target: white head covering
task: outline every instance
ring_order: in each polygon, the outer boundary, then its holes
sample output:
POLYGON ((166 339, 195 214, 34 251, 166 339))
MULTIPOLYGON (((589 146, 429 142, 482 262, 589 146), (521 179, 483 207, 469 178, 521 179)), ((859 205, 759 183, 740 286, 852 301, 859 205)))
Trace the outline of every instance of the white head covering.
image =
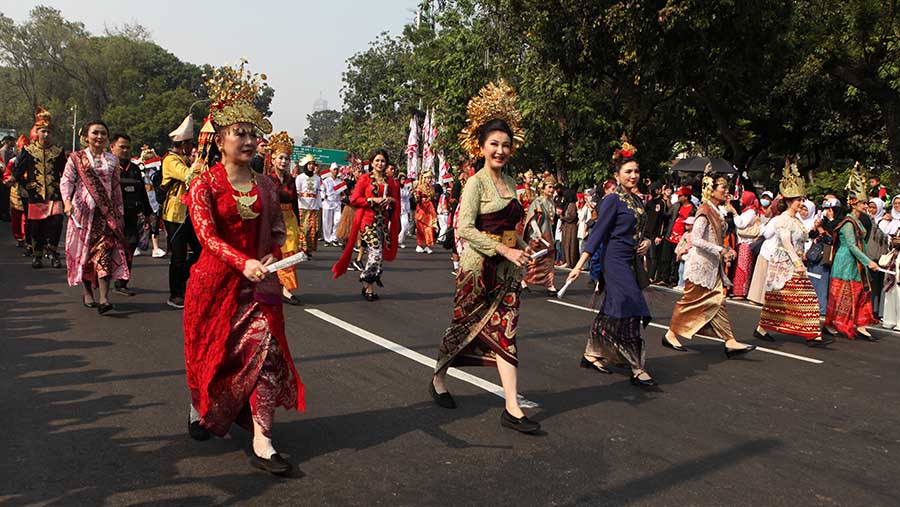
POLYGON ((816 218, 815 216, 816 212, 816 206, 812 201, 807 199, 804 203, 804 205, 808 211, 808 217, 805 219, 800 219, 804 227, 807 231, 811 231, 814 227, 816 218))
POLYGON ((176 129, 169 133, 169 138, 174 142, 179 142, 192 140, 194 136, 193 120, 191 115, 187 115, 180 125, 176 129))
POLYGON ((900 194, 892 198, 890 202, 891 203, 890 216, 893 218, 889 221, 880 221, 879 226, 884 233, 889 236, 893 236, 900 232, 900 212, 893 210, 893 203, 900 199, 900 194))
POLYGON ((884 214, 884 203, 879 197, 873 197, 869 199, 869 203, 874 203, 876 206, 876 213, 872 219, 874 223, 879 223, 884 214))

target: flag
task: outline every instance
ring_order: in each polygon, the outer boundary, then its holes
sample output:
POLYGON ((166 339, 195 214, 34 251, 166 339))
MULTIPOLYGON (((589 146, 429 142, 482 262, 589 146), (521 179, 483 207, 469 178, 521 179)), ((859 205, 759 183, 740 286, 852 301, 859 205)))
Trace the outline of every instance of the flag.
POLYGON ((346 190, 347 186, 345 181, 341 179, 335 179, 335 183, 334 184, 333 189, 335 193, 339 194, 346 190))
POLYGON ((438 154, 439 168, 440 175, 439 179, 442 184, 453 181, 453 176, 450 170, 451 169, 450 165, 446 160, 442 152, 438 154))
POLYGON ((517 197, 521 198, 521 196, 525 193, 525 189, 526 189, 525 185, 519 182, 516 186, 516 191, 517 197))
POLYGON ((410 121, 410 129, 406 151, 407 157, 407 174, 410 179, 416 179, 419 160, 418 153, 418 125, 416 117, 414 113, 410 121))
POLYGON ((433 149, 433 144, 435 139, 436 129, 434 123, 435 119, 433 109, 427 112, 423 129, 423 162, 422 166, 423 172, 429 171, 435 173, 434 169, 435 155, 433 149))

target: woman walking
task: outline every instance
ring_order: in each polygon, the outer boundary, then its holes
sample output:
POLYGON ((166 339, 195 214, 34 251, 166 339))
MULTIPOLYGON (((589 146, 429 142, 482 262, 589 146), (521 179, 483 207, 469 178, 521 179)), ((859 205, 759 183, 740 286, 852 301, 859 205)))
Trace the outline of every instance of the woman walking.
POLYGON ((522 288, 527 290, 529 285, 536 285, 545 287, 549 296, 556 296, 556 291, 554 281, 554 265, 556 254, 556 250, 554 238, 554 228, 556 220, 556 207, 552 200, 555 194, 556 180, 552 175, 546 175, 540 186, 540 196, 533 201, 527 211, 524 237, 528 240, 530 248, 535 251, 547 250, 547 252, 530 265, 526 275, 522 282, 522 288))
POLYGON ((584 245, 584 251, 566 279, 570 282, 577 280, 584 264, 602 247, 602 282, 607 288, 602 308, 593 323, 580 365, 604 373, 612 373, 605 367, 610 364, 627 366, 631 371, 631 384, 645 388, 656 386, 656 382, 645 369, 646 347, 641 335, 641 328, 647 326, 651 319, 650 311, 642 292, 642 285, 637 276, 643 271, 644 283, 650 283, 640 265, 649 249, 651 241, 643 237, 646 215, 643 205, 634 193, 640 178, 639 166, 635 158, 636 150, 623 136, 623 144, 613 155, 617 185, 614 191, 604 198, 598 208, 598 219, 584 245))
POLYGON ((805 184, 795 165, 787 162, 780 185, 782 200, 778 203, 784 210, 772 221, 776 233, 769 241, 776 242, 777 246, 768 264, 765 299, 758 326, 754 332, 756 338, 768 341, 776 341, 767 331, 799 336, 810 346, 822 346, 834 340, 823 340, 820 327, 818 299, 803 262, 803 256, 810 233, 800 218, 800 209, 807 209, 805 184))
POLYGON ((429 388, 431 396, 440 407, 454 409, 456 405, 446 386, 447 370, 453 366, 497 366, 505 398, 505 409, 499 418, 502 426, 524 433, 532 433, 540 430, 540 424, 527 418, 518 403, 517 382, 518 352, 516 340, 520 300, 520 280, 522 269, 529 261, 527 248, 515 231, 525 212, 517 199, 515 179, 503 174, 503 169, 524 138, 519 125, 522 116, 515 109, 515 91, 502 79, 497 85, 491 83, 469 102, 467 126, 460 135, 463 148, 477 160, 475 168, 482 168, 468 180, 461 197, 458 222, 458 235, 467 244, 461 254, 460 269, 456 280, 453 319, 442 340, 434 373, 429 388))
POLYGON ((359 279, 363 286, 360 294, 368 301, 372 302, 380 298, 374 291, 374 286, 384 287, 381 279, 384 261, 393 261, 396 257, 399 240, 400 226, 400 188, 398 182, 384 173, 390 162, 386 150, 378 149, 370 157, 371 173, 361 175, 355 186, 349 202, 356 210, 353 225, 341 257, 332 269, 335 278, 342 276, 347 270, 354 252, 353 249, 358 237, 362 240, 360 250, 365 252, 366 260, 359 279))
POLYGON ((849 187, 852 193, 848 200, 850 212, 836 227, 836 241, 837 247, 832 268, 825 324, 825 331, 833 335, 841 333, 851 340, 860 335, 869 340, 876 340, 865 327, 878 322, 873 315, 869 269, 877 269, 878 265, 865 254, 866 230, 860 220, 860 216, 867 211, 866 180, 860 172, 860 166, 857 162, 851 173, 849 187))
POLYGON ((114 308, 108 301, 111 280, 127 280, 131 277, 127 264, 123 214, 124 210, 123 199, 119 176, 118 159, 106 151, 109 135, 106 123, 96 120, 85 123, 81 134, 86 137, 88 147, 71 154, 66 163, 60 185, 64 206, 64 213, 71 219, 66 235, 66 253, 67 279, 70 286, 83 285, 83 306, 97 309, 101 316, 114 308), (97 300, 94 295, 94 288, 99 288, 97 300))
POLYGON ((740 215, 735 215, 734 220, 738 239, 737 260, 733 283, 732 294, 735 299, 746 299, 749 289, 755 257, 750 246, 761 235, 761 220, 759 214, 760 209, 758 201, 754 193, 746 190, 742 193, 740 202, 741 210, 740 215))
MULTIPOLYGON (((290 164, 293 151, 294 140, 285 132, 279 132, 270 138, 267 145, 269 153, 265 164, 269 166, 267 172, 273 180, 277 187, 280 206, 285 225, 286 232, 285 243, 280 247, 281 258, 287 258, 301 251, 307 252, 305 237, 301 232, 298 219, 298 194, 296 188, 295 179, 290 173, 290 164)), ((299 287, 295 265, 278 271, 277 275, 282 287, 282 302, 295 306, 302 305, 300 299, 291 292, 299 287)))
POLYGON ((304 389, 294 365, 285 333, 281 288, 278 278, 265 267, 275 261, 272 252, 284 244, 285 228, 276 185, 269 177, 258 177, 249 164, 256 152, 258 134, 271 132, 271 125, 252 104, 260 86, 256 77, 250 77, 243 64, 238 68, 217 69, 208 83, 211 95, 210 119, 201 132, 215 131, 213 139, 222 159, 212 167, 205 169, 206 149, 203 145, 195 170, 202 171, 192 180, 187 201, 202 250, 188 281, 184 312, 185 354, 187 381, 192 400, 188 431, 194 439, 206 439, 210 433, 223 437, 234 422, 253 433, 251 465, 274 474, 286 474, 292 467, 273 447, 271 438, 276 407, 303 410, 305 405, 304 389))

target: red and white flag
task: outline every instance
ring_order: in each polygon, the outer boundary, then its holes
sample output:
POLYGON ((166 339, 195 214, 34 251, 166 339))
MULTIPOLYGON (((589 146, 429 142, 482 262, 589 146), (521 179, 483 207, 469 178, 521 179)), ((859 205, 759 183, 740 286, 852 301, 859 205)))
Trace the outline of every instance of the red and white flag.
POLYGON ((436 127, 434 109, 426 113, 425 123, 423 129, 423 163, 422 167, 423 171, 429 171, 434 174, 434 169, 435 155, 433 148, 437 130, 436 127))
POLYGON ((339 194, 346 190, 347 186, 345 181, 341 179, 335 179, 335 181, 333 189, 335 193, 339 194))
POLYGON ((406 151, 407 157, 407 174, 410 179, 415 179, 417 176, 419 160, 418 151, 419 148, 418 143, 418 125, 415 113, 410 120, 410 129, 406 151))
POLYGON ((446 160, 442 152, 438 154, 439 176, 440 183, 444 183, 449 181, 452 182, 453 176, 449 169, 451 169, 450 165, 446 160))
POLYGON ((521 197, 525 192, 526 188, 524 184, 520 183, 519 182, 516 186, 516 191, 517 197, 521 197))

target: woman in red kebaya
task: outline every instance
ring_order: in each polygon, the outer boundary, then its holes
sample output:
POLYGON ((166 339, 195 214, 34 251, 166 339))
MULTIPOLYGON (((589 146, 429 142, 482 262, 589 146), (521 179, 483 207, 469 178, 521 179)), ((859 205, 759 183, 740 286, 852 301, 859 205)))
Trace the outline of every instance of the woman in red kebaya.
POLYGON ((396 257, 400 228, 400 185, 394 178, 386 176, 385 171, 390 162, 386 150, 378 149, 371 155, 371 173, 360 175, 350 199, 350 205, 356 209, 353 225, 342 256, 332 268, 335 279, 346 273, 357 237, 362 238, 361 247, 366 253, 365 267, 360 274, 360 281, 363 285, 361 292, 363 297, 370 302, 380 298, 374 291, 374 285, 382 286, 383 261, 392 261, 396 257))

